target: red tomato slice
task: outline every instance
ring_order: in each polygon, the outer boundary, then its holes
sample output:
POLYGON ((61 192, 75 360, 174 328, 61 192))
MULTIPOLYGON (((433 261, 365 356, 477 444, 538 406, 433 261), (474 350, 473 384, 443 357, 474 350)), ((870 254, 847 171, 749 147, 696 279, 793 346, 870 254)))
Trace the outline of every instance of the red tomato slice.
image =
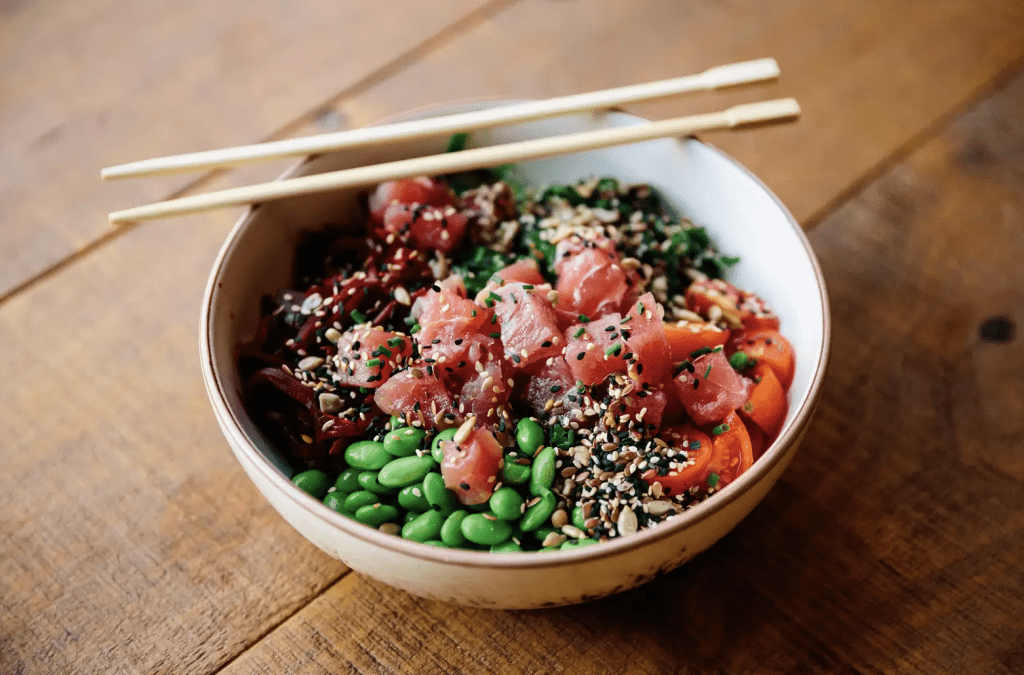
POLYGON ((693 361, 690 367, 685 368, 674 381, 679 399, 694 422, 700 425, 719 422, 747 401, 751 384, 735 371, 729 363, 722 351, 708 353, 699 357, 693 361))
POLYGON ((451 441, 442 441, 441 446, 444 456, 441 466, 441 472, 445 480, 445 486, 454 491, 459 502, 464 505, 482 504, 488 500, 493 491, 503 456, 502 448, 491 432, 483 429, 474 429, 462 443, 451 441))
POLYGON ((681 321, 675 323, 664 323, 663 328, 670 347, 673 362, 679 362, 690 358, 691 353, 703 347, 715 347, 726 343, 731 332, 727 329, 722 329, 713 323, 705 323, 681 321))
MULTIPOLYGON (((659 476, 656 470, 647 470, 641 477, 649 484, 660 483, 665 493, 671 496, 682 494, 694 488, 702 490, 706 489, 710 463, 713 456, 713 443, 708 435, 691 425, 685 425, 671 428, 661 434, 661 438, 678 450, 687 452, 688 460, 683 467, 669 471, 665 476, 659 476)), ((677 458, 677 463, 684 463, 677 458)))
POLYGON ((740 350, 760 363, 765 363, 771 367, 784 391, 788 391, 795 373, 795 356, 791 345, 788 340, 777 331, 771 330, 753 332, 743 331, 733 334, 728 347, 730 355, 740 350))
POLYGON ((750 437, 739 416, 734 412, 725 418, 724 423, 729 429, 720 434, 712 436, 713 450, 714 455, 708 466, 709 472, 718 475, 719 479, 717 487, 722 487, 732 482, 751 466, 753 462, 753 450, 750 437))
POLYGON ((786 393, 782 388, 772 368, 766 363, 759 363, 747 372, 755 383, 748 400, 740 409, 741 413, 770 437, 774 437, 780 429, 784 421, 788 407, 786 393))

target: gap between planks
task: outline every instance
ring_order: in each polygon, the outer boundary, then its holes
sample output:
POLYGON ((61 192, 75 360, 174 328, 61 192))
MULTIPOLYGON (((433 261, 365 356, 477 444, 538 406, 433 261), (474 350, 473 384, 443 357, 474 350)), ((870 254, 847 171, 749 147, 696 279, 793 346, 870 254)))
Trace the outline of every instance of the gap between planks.
POLYGON ((958 118, 983 101, 999 93, 1013 82, 1024 70, 1024 57, 999 70, 993 77, 983 83, 961 101, 957 102, 912 136, 903 144, 894 148, 885 158, 869 169, 808 216, 801 225, 805 232, 809 232, 896 165, 905 160, 917 150, 949 128, 958 118))
MULTIPOLYGON (((368 74, 343 90, 327 97, 320 103, 289 121, 256 142, 267 142, 286 138, 314 122, 318 114, 330 109, 391 78, 423 57, 438 49, 487 20, 513 6, 521 0, 492 0, 463 16, 408 50, 368 74)), ((75 251, 19 283, 0 295, 0 307, 16 296, 28 290, 108 244, 130 233, 140 226, 142 222, 127 224, 117 229, 106 232, 75 251)), ((214 169, 203 174, 165 196, 162 200, 174 199, 195 193, 234 169, 214 169)))

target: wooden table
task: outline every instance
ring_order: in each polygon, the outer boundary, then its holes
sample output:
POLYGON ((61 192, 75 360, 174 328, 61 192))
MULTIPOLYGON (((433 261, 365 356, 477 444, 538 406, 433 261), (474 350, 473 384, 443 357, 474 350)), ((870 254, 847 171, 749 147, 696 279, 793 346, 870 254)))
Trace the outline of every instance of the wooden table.
POLYGON ((740 1, 454 0, 402 4, 403 18, 389 4, 357 2, 41 0, 0 3, 0 395, 0 673, 248 673, 253 672, 564 673, 1024 673, 1024 337, 1024 220, 1024 6, 1013 0, 740 1), (237 213, 225 212, 110 231, 105 212, 146 201, 271 177, 280 167, 101 185, 98 167, 148 156, 352 126, 423 104, 476 96, 538 97, 673 76, 727 61, 775 55, 785 76, 767 89, 657 103, 636 110, 660 118, 767 95, 796 95, 806 110, 799 124, 710 138, 764 178, 806 226, 827 278, 834 316, 833 357, 819 410, 801 452, 770 496, 734 532, 686 567, 637 590, 584 606, 531 612, 480 611, 425 601, 352 574, 297 535, 259 496, 229 453, 206 402, 196 351, 198 307, 211 260, 237 213))

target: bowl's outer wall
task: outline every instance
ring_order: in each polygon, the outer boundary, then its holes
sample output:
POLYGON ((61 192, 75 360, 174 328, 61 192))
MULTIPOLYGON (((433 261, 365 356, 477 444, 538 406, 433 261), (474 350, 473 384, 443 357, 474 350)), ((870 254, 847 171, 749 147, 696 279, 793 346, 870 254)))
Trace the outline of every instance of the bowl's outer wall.
MULTIPOLYGON (((790 412, 779 440, 755 466, 717 497, 693 509, 680 519, 693 521, 684 526, 662 525, 670 535, 645 539, 646 532, 628 538, 638 545, 607 544, 567 554, 542 554, 545 564, 466 564, 461 553, 446 556, 442 549, 412 556, 405 541, 384 548, 374 541, 382 536, 317 505, 285 481, 291 472, 244 412, 234 357, 235 344, 252 336, 261 295, 289 286, 292 249, 301 231, 315 228, 355 209, 356 189, 282 200, 257 207, 234 228, 216 264, 204 307, 201 344, 205 380, 219 423, 247 474, 284 518, 321 549, 357 570, 418 595, 479 606, 511 608, 538 607, 580 602, 630 588, 688 560, 728 532, 762 499, 791 459, 815 404, 828 352, 827 301, 815 260, 793 219, 764 186, 732 160, 696 140, 664 140, 525 163, 516 170, 530 184, 568 181, 606 174, 627 182, 650 182, 682 214, 707 227, 723 252, 742 256, 733 278, 739 285, 757 290, 777 308, 797 356, 797 370, 790 393, 790 412)), ((641 122, 619 112, 545 120, 474 134, 479 145, 641 122)), ((296 170, 301 175, 441 151, 444 138, 314 158, 296 170)), ((521 558, 528 555, 507 554, 501 558, 521 558)))

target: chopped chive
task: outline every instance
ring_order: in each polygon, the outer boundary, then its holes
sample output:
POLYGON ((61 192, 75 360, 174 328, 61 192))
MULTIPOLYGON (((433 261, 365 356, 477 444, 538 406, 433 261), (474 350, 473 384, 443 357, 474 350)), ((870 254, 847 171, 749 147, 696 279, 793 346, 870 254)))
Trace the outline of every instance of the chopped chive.
POLYGON ((689 449, 696 450, 700 449, 701 447, 701 442, 698 440, 693 440, 695 441, 691 441, 689 445, 689 449))
POLYGON ((488 298, 488 299, 485 300, 485 304, 487 308, 493 308, 495 304, 494 300, 488 298))
POLYGON ((711 353, 711 348, 706 346, 705 346, 691 352, 689 356, 692 358, 696 358, 705 354, 711 353))
POLYGON ((643 315, 645 311, 645 307, 642 302, 638 302, 638 311, 641 316, 643 315))
POLYGON ((621 350, 621 344, 616 343, 605 350, 605 355, 608 356, 617 355, 621 350))
POLYGON ((491 324, 496 324, 497 322, 497 315, 495 314, 491 316, 491 321, 490 319, 491 324))
POLYGON ((713 365, 714 364, 709 364, 704 374, 704 379, 707 379, 712 369, 713 365))
POLYGON ((400 348, 404 347, 405 342, 403 338, 396 337, 388 340, 387 344, 393 348, 400 348))
POLYGON ((713 435, 720 435, 730 430, 730 428, 728 424, 723 423, 715 427, 712 431, 713 435))
POLYGON ((492 291, 490 291, 488 297, 491 300, 497 302, 502 300, 501 296, 492 291))
POLYGON ((476 311, 475 309, 471 311, 471 317, 474 317, 474 319, 477 315, 477 309, 476 311))
POLYGON ((350 314, 351 317, 356 324, 361 324, 367 321, 366 317, 362 313, 357 310, 352 310, 350 314))
POLYGON ((528 284, 524 284, 523 287, 525 289, 530 290, 534 288, 534 285, 528 284))
POLYGON ((743 370, 753 365, 753 360, 744 352, 740 351, 735 353, 729 357, 729 364, 736 370, 743 370))
POLYGON ((578 316, 578 320, 582 323, 588 323, 590 322, 590 318, 583 314, 579 314, 578 316))
POLYGON ((378 358, 374 358, 369 360, 364 363, 368 367, 375 367, 380 365, 382 361, 378 358))
POLYGON ((624 319, 620 321, 620 325, 623 325, 627 323, 632 320, 632 316, 631 315, 627 315, 624 319))
POLYGON ((716 487, 719 482, 720 478, 718 474, 712 471, 707 478, 707 484, 712 488, 716 487))
POLYGON ((393 352, 387 348, 382 345, 377 348, 378 356, 379 355, 383 354, 389 357, 393 356, 393 352))
POLYGON ((578 338, 582 336, 585 332, 585 328, 581 326, 573 335, 574 338, 578 338))
POLYGON ((714 353, 722 352, 724 348, 722 345, 721 345, 714 347, 711 351, 714 353))
POLYGON ((496 338, 494 339, 500 338, 500 333, 498 332, 492 332, 488 335, 492 338, 496 338))
POLYGON ((410 334, 415 334, 419 332, 422 328, 419 323, 415 323, 412 327, 410 331, 410 334))

